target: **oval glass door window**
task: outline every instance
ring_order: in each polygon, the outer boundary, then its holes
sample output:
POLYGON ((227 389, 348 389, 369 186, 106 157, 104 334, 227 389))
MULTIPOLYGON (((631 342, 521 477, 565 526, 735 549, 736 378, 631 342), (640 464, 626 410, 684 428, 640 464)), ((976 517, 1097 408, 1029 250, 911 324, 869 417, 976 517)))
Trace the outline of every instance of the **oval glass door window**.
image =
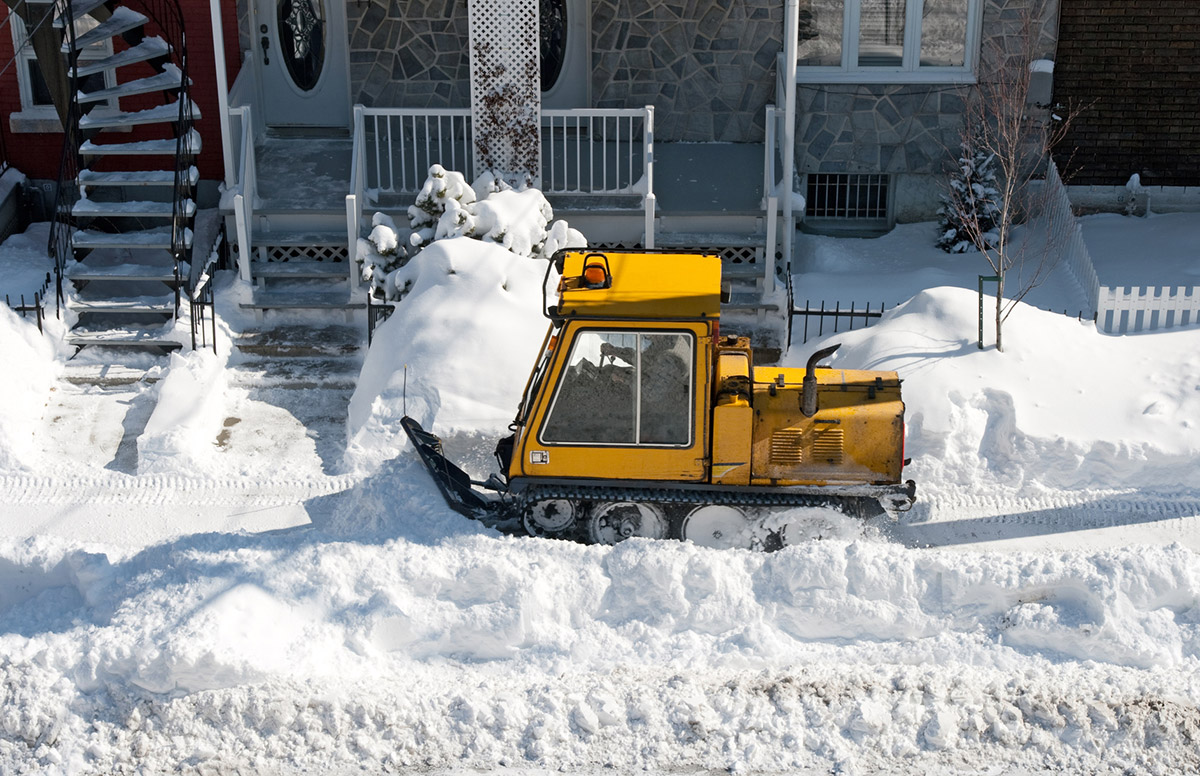
POLYGON ((567 49, 567 0, 541 0, 539 10, 541 68, 540 66, 541 88, 543 92, 549 91, 556 83, 562 71, 567 49))
POLYGON ((316 86, 321 73, 325 54, 323 0, 281 0, 277 5, 278 15, 278 28, 282 58, 294 83, 303 91, 310 91, 316 86))

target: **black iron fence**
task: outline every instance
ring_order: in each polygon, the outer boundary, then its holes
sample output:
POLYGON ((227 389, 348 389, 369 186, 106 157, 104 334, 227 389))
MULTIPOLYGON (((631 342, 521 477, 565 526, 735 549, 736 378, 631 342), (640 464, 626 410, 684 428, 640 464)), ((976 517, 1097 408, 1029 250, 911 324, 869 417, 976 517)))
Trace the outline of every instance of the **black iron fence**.
POLYGON ((824 329, 827 324, 825 319, 832 319, 831 333, 838 333, 844 321, 848 323, 846 330, 854 330, 856 320, 861 323, 860 328, 869 326, 883 315, 886 309, 882 302, 876 309, 868 303, 859 308, 856 303, 851 303, 849 309, 841 309, 841 302, 836 302, 832 309, 827 309, 826 302, 822 301, 819 308, 812 307, 811 302, 806 299, 805 308, 791 307, 789 318, 789 334, 794 328, 796 318, 803 318, 803 342, 807 342, 812 319, 816 319, 816 333, 812 336, 819 337, 824 336, 824 329))
POLYGON ((395 310, 394 304, 386 301, 379 302, 369 290, 367 293, 367 309, 368 347, 372 343, 374 330, 391 316, 395 310))
POLYGON ((9 295, 5 294, 5 302, 11 309, 20 314, 23 318, 30 314, 34 314, 39 332, 44 332, 45 309, 45 294, 52 281, 51 273, 47 273, 41 288, 32 294, 32 301, 27 303, 25 294, 19 295, 19 304, 14 304, 9 295))

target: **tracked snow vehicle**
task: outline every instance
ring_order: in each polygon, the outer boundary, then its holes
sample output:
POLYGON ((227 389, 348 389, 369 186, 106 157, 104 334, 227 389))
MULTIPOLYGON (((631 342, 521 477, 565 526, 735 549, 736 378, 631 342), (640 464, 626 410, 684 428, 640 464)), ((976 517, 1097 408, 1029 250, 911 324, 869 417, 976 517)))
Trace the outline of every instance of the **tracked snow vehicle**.
POLYGON ((507 437, 495 449, 501 473, 484 482, 475 481, 444 457, 441 441, 405 416, 403 426, 451 508, 489 523, 520 522, 530 534, 609 544, 634 536, 684 539, 711 546, 772 546, 786 540, 787 522, 777 516, 790 507, 833 506, 848 514, 865 517, 908 509, 915 499, 915 483, 902 481, 904 418, 900 381, 894 372, 846 370, 819 366, 838 346, 815 353, 804 369, 755 366, 748 339, 720 335, 721 263, 717 255, 569 250, 557 253, 552 260, 560 275, 557 305, 542 304, 551 325, 507 437))

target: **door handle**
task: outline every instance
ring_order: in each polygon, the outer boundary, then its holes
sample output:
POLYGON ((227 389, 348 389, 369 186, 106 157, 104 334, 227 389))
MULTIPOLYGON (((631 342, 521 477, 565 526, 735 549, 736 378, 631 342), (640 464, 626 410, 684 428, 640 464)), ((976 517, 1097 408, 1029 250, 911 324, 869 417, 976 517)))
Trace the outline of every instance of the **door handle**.
POLYGON ((263 61, 264 65, 269 65, 269 58, 268 54, 269 44, 269 38, 267 35, 263 35, 260 40, 263 56, 263 61))

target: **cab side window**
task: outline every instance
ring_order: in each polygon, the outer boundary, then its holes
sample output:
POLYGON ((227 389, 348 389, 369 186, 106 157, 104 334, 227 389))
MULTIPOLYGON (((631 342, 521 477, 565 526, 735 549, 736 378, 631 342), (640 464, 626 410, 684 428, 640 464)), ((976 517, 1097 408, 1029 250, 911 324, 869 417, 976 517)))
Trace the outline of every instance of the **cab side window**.
POLYGON ((694 339, 689 333, 609 331, 586 330, 577 335, 541 436, 544 443, 687 446, 691 441, 694 339))

